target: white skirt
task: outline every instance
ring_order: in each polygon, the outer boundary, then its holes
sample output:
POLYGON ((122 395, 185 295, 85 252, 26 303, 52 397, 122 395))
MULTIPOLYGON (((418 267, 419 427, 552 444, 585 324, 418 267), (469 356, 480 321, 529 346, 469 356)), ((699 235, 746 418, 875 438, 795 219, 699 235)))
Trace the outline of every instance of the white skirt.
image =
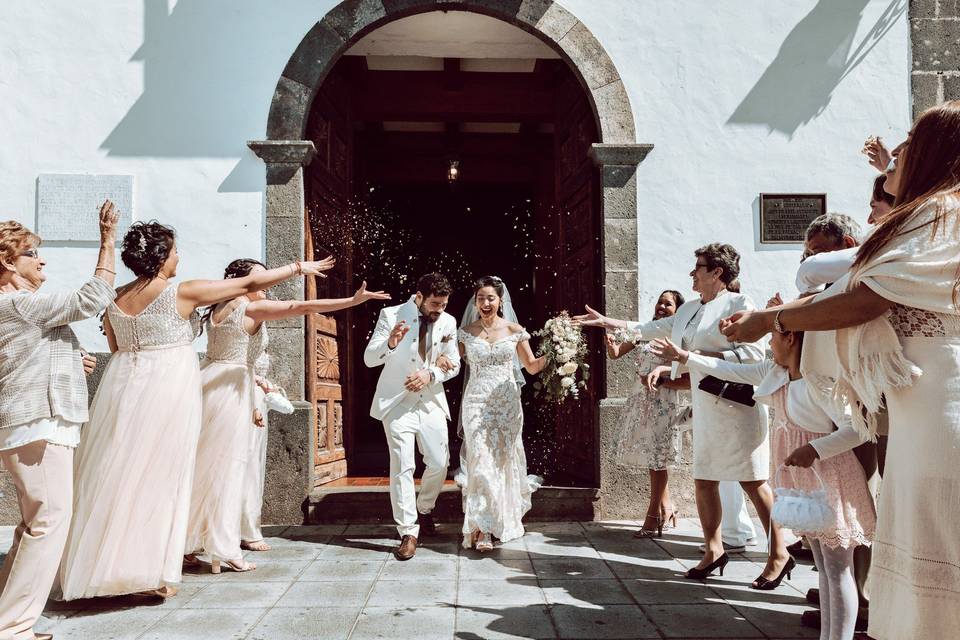
POLYGON ((181 581, 183 550, 201 414, 200 374, 197 356, 189 345, 163 349, 115 353, 111 358, 90 409, 90 422, 84 426, 75 458, 74 514, 59 575, 64 600, 125 594, 154 589, 181 581))
POLYGON ((925 639, 956 637, 960 622, 960 338, 901 337, 905 355, 925 372, 911 387, 887 394, 890 427, 885 469, 877 511, 878 522, 870 574, 870 635, 878 640, 925 639))
POLYGON ((252 367, 233 363, 209 362, 202 367, 203 401, 202 424, 198 446, 185 553, 202 552, 219 559, 239 561, 243 558, 240 546, 241 510, 244 492, 244 479, 248 462, 251 430, 260 429, 253 424, 254 396, 254 375, 252 367))

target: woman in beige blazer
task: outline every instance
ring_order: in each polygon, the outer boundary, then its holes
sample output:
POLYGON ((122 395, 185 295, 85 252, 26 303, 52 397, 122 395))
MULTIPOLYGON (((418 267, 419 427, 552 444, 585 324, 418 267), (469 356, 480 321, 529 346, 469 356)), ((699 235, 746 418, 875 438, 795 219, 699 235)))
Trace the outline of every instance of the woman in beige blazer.
POLYGON ((13 477, 22 517, 0 574, 0 638, 49 638, 49 634, 34 634, 33 627, 42 612, 57 572, 71 520, 73 479, 73 452, 80 440, 80 425, 88 420, 87 393, 82 353, 69 324, 99 314, 114 299, 115 231, 118 215, 109 200, 101 207, 99 221, 101 241, 98 261, 93 276, 77 290, 46 294, 37 292, 46 279, 43 269, 45 263, 39 253, 40 238, 16 221, 0 222, 0 463, 13 477))

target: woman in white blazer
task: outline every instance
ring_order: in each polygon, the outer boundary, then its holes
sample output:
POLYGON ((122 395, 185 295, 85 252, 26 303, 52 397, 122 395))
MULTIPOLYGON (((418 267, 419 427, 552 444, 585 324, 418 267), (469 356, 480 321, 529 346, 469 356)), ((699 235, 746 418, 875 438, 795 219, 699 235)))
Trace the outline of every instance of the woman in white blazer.
MULTIPOLYGON (((773 504, 773 493, 768 484, 770 451, 766 418, 759 404, 752 407, 723 399, 702 390, 698 386, 704 376, 696 371, 690 371, 693 417, 693 472, 695 480, 697 508, 704 534, 706 552, 698 566, 688 571, 687 578, 703 579, 716 570, 722 572, 729 559, 723 548, 720 529, 722 513, 719 489, 719 481, 738 481, 753 503, 765 528, 769 528, 769 514, 773 504)), ((739 276, 739 254, 731 245, 714 243, 695 250, 696 265, 690 273, 694 289, 701 297, 687 302, 672 316, 643 323, 609 318, 587 307, 588 314, 576 318, 582 325, 601 327, 612 330, 625 329, 636 334, 636 339, 649 340, 666 337, 688 350, 734 362, 761 362, 766 354, 762 343, 730 343, 719 329, 719 321, 737 311, 755 309, 753 302, 745 295, 728 291, 727 285, 739 276)), ((775 533, 772 540, 770 557, 761 576, 769 580, 775 579, 790 558, 782 539, 775 533)), ((671 376, 676 378, 683 370, 674 362, 671 376)))

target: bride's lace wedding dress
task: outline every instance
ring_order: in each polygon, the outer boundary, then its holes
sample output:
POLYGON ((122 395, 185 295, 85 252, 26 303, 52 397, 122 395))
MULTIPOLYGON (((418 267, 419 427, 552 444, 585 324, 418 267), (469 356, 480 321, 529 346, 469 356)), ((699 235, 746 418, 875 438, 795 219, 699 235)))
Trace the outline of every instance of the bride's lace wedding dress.
POLYGON ((521 537, 525 533, 521 519, 531 507, 531 495, 537 486, 535 476, 528 477, 522 439, 523 416, 520 391, 515 375, 515 355, 518 344, 531 338, 527 331, 520 331, 491 343, 460 328, 457 339, 463 344, 470 373, 462 399, 461 416, 465 454, 462 455, 466 480, 463 490, 464 526, 464 547, 470 547, 475 532, 490 534, 504 542, 521 537))

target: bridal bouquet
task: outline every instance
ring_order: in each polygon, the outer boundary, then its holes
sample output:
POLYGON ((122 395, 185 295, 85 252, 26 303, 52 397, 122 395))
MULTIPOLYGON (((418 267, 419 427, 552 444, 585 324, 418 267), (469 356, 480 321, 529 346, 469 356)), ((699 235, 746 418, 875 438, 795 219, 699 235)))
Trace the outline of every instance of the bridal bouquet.
POLYGON ((580 389, 585 387, 589 376, 589 365, 584 362, 587 351, 587 344, 581 328, 574 325, 568 313, 564 311, 559 315, 547 321, 541 330, 534 332, 536 336, 543 338, 537 352, 537 356, 546 356, 546 364, 540 375, 540 380, 534 383, 535 398, 543 394, 550 403, 562 403, 569 395, 577 400, 580 389))

